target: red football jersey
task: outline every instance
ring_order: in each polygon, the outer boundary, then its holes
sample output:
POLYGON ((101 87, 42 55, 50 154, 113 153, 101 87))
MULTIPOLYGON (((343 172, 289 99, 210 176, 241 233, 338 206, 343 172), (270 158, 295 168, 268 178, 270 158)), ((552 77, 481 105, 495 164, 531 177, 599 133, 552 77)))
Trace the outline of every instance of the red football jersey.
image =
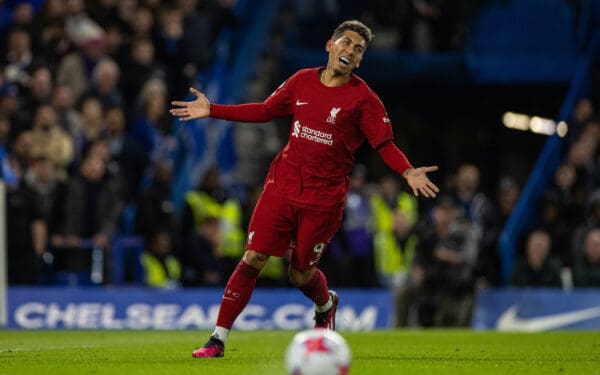
POLYGON ((269 114, 274 117, 293 115, 292 124, 289 134, 289 141, 272 162, 266 183, 272 182, 290 202, 301 206, 320 210, 343 206, 349 186, 348 176, 354 163, 354 154, 366 137, 373 149, 385 142, 393 139, 392 127, 384 106, 378 97, 363 80, 353 74, 348 82, 338 87, 328 87, 322 84, 318 76, 320 67, 300 70, 283 83, 264 103, 269 114))
POLYGON ((382 102, 363 80, 353 74, 348 82, 338 87, 328 87, 322 84, 319 78, 319 68, 300 70, 283 83, 265 102, 266 110, 274 117, 293 115, 292 124, 289 134, 289 141, 273 161, 267 177, 267 183, 272 181, 288 200, 305 207, 325 209, 343 206, 348 188, 348 176, 354 163, 354 154, 366 137, 373 149, 393 138, 391 123, 382 102))

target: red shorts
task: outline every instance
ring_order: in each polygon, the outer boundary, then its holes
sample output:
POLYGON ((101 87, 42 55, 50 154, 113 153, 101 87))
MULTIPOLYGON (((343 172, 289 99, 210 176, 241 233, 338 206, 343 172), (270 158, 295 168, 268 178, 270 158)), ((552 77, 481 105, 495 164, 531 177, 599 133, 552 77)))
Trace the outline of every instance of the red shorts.
POLYGON ((267 184, 255 208, 249 225, 246 250, 251 250, 271 256, 283 257, 290 249, 290 263, 293 268, 301 270, 307 270, 315 267, 321 258, 332 238, 339 228, 342 220, 342 208, 338 208, 327 211, 319 211, 295 206, 284 200, 281 194, 272 184, 267 184))

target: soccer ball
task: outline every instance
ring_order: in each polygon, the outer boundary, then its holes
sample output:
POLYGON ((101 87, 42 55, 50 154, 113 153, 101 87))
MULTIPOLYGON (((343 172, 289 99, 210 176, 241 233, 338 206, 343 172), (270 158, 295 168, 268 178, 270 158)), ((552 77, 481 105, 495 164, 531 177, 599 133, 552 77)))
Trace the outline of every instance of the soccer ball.
POLYGON ((351 360, 351 353, 348 345, 343 337, 334 331, 323 329, 313 329, 297 333, 287 348, 285 360, 289 375, 343 375, 348 374, 351 360))

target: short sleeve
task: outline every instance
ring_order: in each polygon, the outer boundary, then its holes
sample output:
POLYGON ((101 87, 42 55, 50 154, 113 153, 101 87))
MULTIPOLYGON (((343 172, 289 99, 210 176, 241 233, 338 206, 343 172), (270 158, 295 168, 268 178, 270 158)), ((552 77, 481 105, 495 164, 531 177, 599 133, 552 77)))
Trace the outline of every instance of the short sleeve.
POLYGON ((370 89, 362 101, 359 108, 360 112, 360 121, 359 125, 362 132, 369 142, 371 146, 375 149, 383 143, 389 140, 393 140, 393 133, 390 120, 383 104, 377 95, 370 89))
POLYGON ((291 115, 293 112, 294 95, 296 78, 297 73, 285 80, 264 102, 267 110, 273 117, 282 117, 291 115))

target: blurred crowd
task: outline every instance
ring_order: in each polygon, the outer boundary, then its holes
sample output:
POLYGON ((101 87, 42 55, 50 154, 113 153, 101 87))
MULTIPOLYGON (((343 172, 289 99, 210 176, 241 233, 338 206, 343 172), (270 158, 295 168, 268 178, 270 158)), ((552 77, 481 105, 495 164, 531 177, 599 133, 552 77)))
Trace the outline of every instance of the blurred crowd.
MULTIPOLYGON (((174 277, 178 270, 168 258, 200 222, 195 219, 180 231, 169 194, 173 171, 172 155, 177 146, 172 131, 173 122, 167 111, 170 98, 182 98, 199 73, 211 65, 215 57, 215 43, 221 30, 237 25, 232 1, 193 0, 161 1, 94 1, 72 0, 23 1, 0 1, 0 146, 5 180, 9 182, 7 195, 9 282, 14 283, 36 283, 50 266, 53 273, 88 269, 92 261, 89 250, 100 249, 105 269, 109 266, 111 240, 126 231, 123 218, 128 208, 139 209, 132 229, 127 231, 144 239, 144 250, 154 254, 154 258, 144 257, 143 265, 174 277)), ((95 281, 111 282, 106 276, 95 281)), ((57 281, 52 274, 46 282, 57 281)))
MULTIPOLYGON (((167 109, 170 98, 182 98, 195 77, 215 59, 215 42, 222 28, 236 26, 232 0, 104 0, 94 1, 74 0, 0 1, 0 158, 3 179, 8 182, 7 215, 9 282, 13 284, 111 284, 114 238, 133 236, 141 238, 140 252, 127 262, 123 282, 138 282, 161 288, 222 285, 243 254, 246 238, 245 229, 261 189, 259 184, 249 186, 244 200, 229 190, 217 168, 207 168, 196 188, 185 193, 183 208, 178 210, 173 200, 174 152, 176 146, 167 109), (143 271, 140 277, 134 274, 136 261, 143 271), (100 262, 100 276, 89 273, 100 262)), ((442 179, 442 195, 431 203, 415 199, 397 176, 373 176, 368 166, 359 164, 353 169, 342 228, 333 240, 321 265, 333 286, 391 288, 396 292, 397 325, 467 325, 476 293, 486 287, 501 285, 498 238, 518 199, 521 186, 512 176, 502 176, 493 196, 482 192, 479 165, 464 163, 442 179)), ((550 186, 538 204, 537 223, 523 236, 510 285, 540 287, 600 286, 600 125, 591 100, 581 99, 574 110, 571 142, 550 186)), ((424 51, 461 48, 463 36, 454 1, 354 2, 368 24, 372 18, 380 45, 424 51), (412 22, 398 22, 397 14, 412 22)), ((259 278, 259 285, 286 286, 286 259, 272 259, 259 278)), ((294 2, 298 29, 311 18, 301 18, 316 2, 294 2)), ((325 1, 322 16, 358 10, 342 8, 339 1, 325 1)), ((256 101, 267 95, 262 88, 247 94, 256 101)), ((304 39, 316 35, 329 35, 331 30, 304 34, 304 39)))

